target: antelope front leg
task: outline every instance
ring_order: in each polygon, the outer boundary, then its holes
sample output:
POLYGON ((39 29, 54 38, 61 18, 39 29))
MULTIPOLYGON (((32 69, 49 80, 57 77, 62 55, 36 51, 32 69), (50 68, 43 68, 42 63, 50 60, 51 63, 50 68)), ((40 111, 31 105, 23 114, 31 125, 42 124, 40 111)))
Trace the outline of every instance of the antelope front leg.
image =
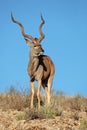
POLYGON ((41 81, 42 80, 38 81, 38 88, 37 93, 38 105, 38 109, 40 109, 40 95, 41 85, 41 81))
POLYGON ((33 108, 33 104, 34 96, 34 82, 30 81, 31 89, 31 97, 30 108, 33 108))

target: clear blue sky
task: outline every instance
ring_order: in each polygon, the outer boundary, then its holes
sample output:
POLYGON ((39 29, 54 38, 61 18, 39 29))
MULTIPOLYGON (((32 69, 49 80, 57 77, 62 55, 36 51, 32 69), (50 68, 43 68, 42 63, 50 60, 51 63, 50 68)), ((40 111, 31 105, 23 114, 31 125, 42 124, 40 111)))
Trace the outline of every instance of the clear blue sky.
POLYGON ((27 68, 29 57, 29 46, 25 43, 24 39, 21 34, 20 27, 12 22, 10 16, 11 10, 13 13, 14 17, 18 20, 23 24, 25 28, 25 32, 35 37, 39 37, 39 33, 38 28, 40 24, 41 20, 40 19, 40 14, 42 13, 45 20, 45 24, 43 28, 43 32, 45 33, 45 38, 42 43, 42 45, 45 51, 45 54, 49 55, 52 58, 55 65, 55 75, 54 79, 53 86, 52 85, 53 90, 58 90, 70 95, 80 94, 86 96, 87 96, 87 0, 21 0, 7 1, 1 0, 0 3, 0 92, 2 92, 7 91, 10 86, 12 85, 16 87, 18 89, 25 89, 29 87, 29 77, 27 73, 27 68))

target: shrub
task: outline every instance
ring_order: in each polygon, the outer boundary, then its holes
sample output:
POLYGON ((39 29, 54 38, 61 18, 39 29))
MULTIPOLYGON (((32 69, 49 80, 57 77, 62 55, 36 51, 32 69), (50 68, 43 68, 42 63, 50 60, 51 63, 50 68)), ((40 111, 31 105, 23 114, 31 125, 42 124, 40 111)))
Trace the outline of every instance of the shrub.
POLYGON ((40 119, 53 118, 56 116, 61 116, 62 115, 62 111, 59 110, 51 107, 44 107, 46 106, 43 107, 40 109, 39 110, 35 108, 31 109, 28 110, 25 115, 25 119, 27 120, 40 119))
POLYGON ((39 110, 38 110, 35 108, 31 109, 30 109, 26 112, 25 117, 26 120, 30 120, 37 119, 41 119, 45 118, 43 113, 39 110))
POLYGON ((19 113, 17 116, 17 120, 20 121, 18 120, 23 120, 25 116, 23 113, 19 113))
POLYGON ((87 120, 82 120, 80 126, 80 130, 87 130, 87 120))

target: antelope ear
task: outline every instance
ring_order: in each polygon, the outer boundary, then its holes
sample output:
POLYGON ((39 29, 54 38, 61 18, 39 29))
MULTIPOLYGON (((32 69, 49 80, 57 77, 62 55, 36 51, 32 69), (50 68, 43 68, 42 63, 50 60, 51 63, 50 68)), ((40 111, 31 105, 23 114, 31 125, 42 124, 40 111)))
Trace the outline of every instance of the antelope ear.
POLYGON ((34 46, 33 43, 28 40, 29 39, 24 38, 27 44, 31 44, 29 45, 34 46))

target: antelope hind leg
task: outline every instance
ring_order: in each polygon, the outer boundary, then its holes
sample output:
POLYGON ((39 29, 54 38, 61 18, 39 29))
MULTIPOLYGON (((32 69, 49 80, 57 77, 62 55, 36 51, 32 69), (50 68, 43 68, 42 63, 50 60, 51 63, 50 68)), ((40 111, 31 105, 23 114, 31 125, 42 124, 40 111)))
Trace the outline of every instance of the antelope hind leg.
POLYGON ((51 91, 53 79, 53 76, 50 76, 48 80, 48 84, 47 95, 47 104, 50 105, 51 99, 51 91))

